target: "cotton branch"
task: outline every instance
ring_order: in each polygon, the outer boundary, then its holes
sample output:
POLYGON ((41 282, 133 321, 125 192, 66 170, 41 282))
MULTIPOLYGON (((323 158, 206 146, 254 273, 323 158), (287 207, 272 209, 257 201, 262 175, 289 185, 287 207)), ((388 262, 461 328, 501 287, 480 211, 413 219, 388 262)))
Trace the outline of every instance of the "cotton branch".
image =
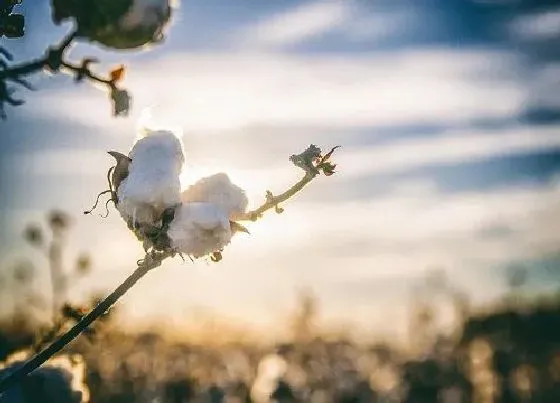
MULTIPOLYGON (((106 86, 109 91, 113 105, 113 114, 117 116, 127 114, 130 104, 130 98, 128 92, 117 88, 117 83, 122 77, 124 71, 122 67, 112 71, 109 77, 102 77, 90 70, 89 66, 98 61, 93 58, 85 58, 79 65, 66 59, 66 53, 74 42, 78 35, 76 30, 72 30, 58 45, 50 47, 42 57, 9 67, 6 61, 0 58, 0 118, 6 119, 4 104, 6 103, 12 106, 21 106, 25 101, 13 98, 14 88, 8 86, 8 81, 30 90, 34 89, 23 77, 45 70, 54 73, 64 71, 74 74, 76 83, 85 79, 106 86)), ((11 54, 6 50, 0 47, 0 55, 10 62, 13 58, 11 54)))
POLYGON ((266 199, 264 203, 256 209, 246 213, 240 220, 246 220, 255 221, 261 217, 264 212, 274 208, 277 213, 282 213, 284 210, 279 205, 292 197, 301 190, 322 172, 327 176, 334 174, 336 165, 329 162, 330 157, 339 146, 332 148, 326 155, 322 156, 320 148, 314 145, 310 145, 304 152, 298 155, 291 155, 290 161, 305 171, 305 176, 299 181, 287 190, 279 195, 275 196, 269 191, 266 192, 266 199))
POLYGON ((137 269, 120 285, 91 311, 86 315, 74 326, 46 348, 9 375, 0 381, 0 394, 24 379, 30 373, 39 367, 81 334, 85 330, 96 320, 100 317, 112 306, 145 275, 151 270, 161 265, 163 260, 174 255, 173 251, 157 252, 153 251, 146 254, 145 258, 139 261, 137 269))
MULTIPOLYGON (((22 380, 30 373, 39 367, 86 330, 94 321, 98 319, 144 276, 151 270, 161 265, 165 259, 175 256, 178 252, 170 246, 154 243, 150 251, 146 255, 144 259, 139 261, 137 268, 129 277, 91 311, 80 319, 78 323, 43 350, 5 378, 0 380, 0 394, 22 380)), ((283 212, 279 205, 295 195, 316 177, 322 173, 327 176, 334 174, 336 165, 328 161, 337 147, 331 149, 327 154, 323 155, 320 148, 311 144, 302 154, 290 156, 290 161, 295 165, 305 171, 304 177, 294 185, 280 195, 275 196, 268 190, 265 203, 256 209, 245 214, 241 219, 254 221, 261 217, 263 213, 273 208, 278 213, 283 212)), ((215 252, 210 256, 214 262, 222 258, 220 252, 215 252)), ((165 224, 161 230, 165 231, 165 224)))

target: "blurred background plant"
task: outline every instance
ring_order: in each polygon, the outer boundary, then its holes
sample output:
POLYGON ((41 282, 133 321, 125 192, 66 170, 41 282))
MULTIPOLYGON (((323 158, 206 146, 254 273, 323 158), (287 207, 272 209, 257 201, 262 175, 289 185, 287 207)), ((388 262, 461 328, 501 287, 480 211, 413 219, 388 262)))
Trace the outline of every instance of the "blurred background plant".
MULTIPOLYGON (((2 325, 0 331, 0 355, 3 359, 12 353, 21 349, 30 348, 34 351, 38 351, 53 340, 63 331, 76 322, 98 302, 100 297, 94 294, 85 298, 86 303, 76 304, 69 299, 69 291, 81 281, 87 278, 92 269, 92 261, 89 253, 81 252, 70 261, 65 254, 65 248, 71 232, 72 220, 69 214, 62 211, 53 210, 47 214, 45 226, 37 223, 28 224, 23 233, 23 238, 28 246, 39 252, 37 263, 28 257, 18 259, 11 267, 3 267, 0 273, 0 289, 5 296, 4 300, 11 299, 12 309, 7 308, 9 304, 2 304, 2 325), (49 286, 39 283, 43 276, 37 271, 48 270, 49 286), (65 262, 70 262, 70 267, 65 267, 65 262)), ((86 334, 93 338, 94 330, 90 329, 86 334)))
MULTIPOLYGON (((206 402, 415 402, 556 402, 560 397, 560 294, 513 300, 508 293, 502 300, 484 307, 470 308, 469 298, 436 268, 409 290, 411 298, 409 307, 410 341, 403 344, 389 339, 355 337, 345 324, 326 324, 321 318, 321 303, 308 288, 299 290, 292 312, 283 319, 287 332, 283 335, 265 337, 210 314, 199 316, 197 327, 179 333, 161 326, 136 330, 122 328, 114 314, 105 321, 105 325, 95 327, 95 338, 81 337, 61 358, 74 356, 84 364, 77 369, 83 372, 78 390, 87 390, 83 401, 102 403, 159 401, 163 403, 206 402), (453 313, 452 318, 447 317, 450 309, 453 313)), ((15 322, 2 321, 0 325, 2 354, 33 347, 36 339, 23 327, 14 328, 15 322)), ((36 248, 54 244, 35 226, 28 226, 25 238, 36 248)), ((9 274, 14 285, 34 277, 29 265, 18 265, 2 274, 9 274)), ((49 219, 52 236, 60 236, 69 229, 69 221, 54 214, 49 219)), ((79 310, 66 303, 57 313, 58 320, 79 319, 79 310)), ((66 280, 83 278, 87 271, 79 257, 73 270, 65 273, 66 280)), ((72 281, 66 281, 55 288, 63 296, 72 281)), ((14 318, 31 318, 33 312, 20 310, 14 318)), ((75 402, 61 398, 64 392, 58 393, 61 402, 75 402)), ((27 294, 17 291, 18 299, 27 294)), ((54 242, 55 247, 60 249, 63 244, 54 242)), ((7 360, 14 361, 13 354, 7 360)))

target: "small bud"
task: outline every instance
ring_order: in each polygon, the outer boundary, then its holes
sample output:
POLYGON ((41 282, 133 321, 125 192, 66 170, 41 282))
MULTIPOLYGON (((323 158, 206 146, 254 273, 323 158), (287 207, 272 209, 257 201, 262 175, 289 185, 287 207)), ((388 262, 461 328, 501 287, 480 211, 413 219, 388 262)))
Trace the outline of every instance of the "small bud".
POLYGON ((321 149, 315 145, 311 144, 305 151, 300 154, 290 156, 290 160, 293 164, 302 169, 307 173, 317 174, 318 171, 314 163, 316 159, 321 156, 321 149))
POLYGON ((62 231, 68 227, 70 223, 70 218, 66 212, 55 210, 50 212, 48 217, 48 221, 51 229, 54 232, 62 231))
POLYGON ((78 258, 76 264, 76 270, 77 274, 81 275, 85 275, 89 273, 91 270, 91 259, 89 255, 87 254, 81 254, 78 258))
POLYGON ((329 162, 326 162, 321 165, 321 168, 323 172, 326 176, 330 176, 334 174, 335 172, 336 164, 333 164, 329 162))
POLYGON ((217 262, 221 261, 223 257, 222 258, 222 253, 219 251, 215 251, 217 252, 213 252, 210 256, 211 261, 213 262, 217 262))
POLYGON ((267 190, 265 195, 267 202, 273 202, 271 201, 275 198, 274 197, 271 191, 267 190))
POLYGON ((43 234, 41 229, 38 225, 32 224, 28 225, 24 232, 24 237, 31 245, 35 247, 39 247, 43 246, 44 241, 43 234))

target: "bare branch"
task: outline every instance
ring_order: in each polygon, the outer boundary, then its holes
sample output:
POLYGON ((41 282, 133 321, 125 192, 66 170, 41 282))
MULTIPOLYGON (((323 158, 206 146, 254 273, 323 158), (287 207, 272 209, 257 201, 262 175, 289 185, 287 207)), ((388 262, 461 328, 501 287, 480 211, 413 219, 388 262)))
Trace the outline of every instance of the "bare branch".
POLYGON ((320 173, 313 173, 309 172, 299 181, 287 190, 281 194, 277 196, 273 196, 271 193, 267 193, 267 198, 265 202, 260 206, 254 210, 247 212, 240 220, 246 221, 248 220, 255 221, 261 217, 263 213, 271 209, 275 208, 281 203, 286 201, 292 197, 301 190, 316 177, 320 173))
POLYGON ((84 78, 87 78, 92 81, 109 86, 111 88, 115 86, 115 83, 111 80, 97 75, 90 70, 88 66, 95 61, 92 59, 84 59, 81 65, 71 63, 71 62, 62 60, 61 67, 70 72, 75 74, 76 81, 80 81, 84 78))
MULTIPOLYGON (((65 71, 75 76, 75 81, 79 82, 85 79, 106 86, 109 91, 113 105, 113 112, 114 116, 126 115, 130 107, 130 97, 128 92, 117 87, 117 82, 121 79, 124 66, 120 70, 121 74, 113 75, 113 71, 109 77, 105 77, 95 74, 90 68, 91 64, 98 61, 94 58, 85 58, 79 63, 70 62, 65 57, 67 51, 77 37, 77 31, 73 30, 56 46, 50 47, 43 56, 31 61, 10 67, 6 61, 0 59, 0 117, 5 119, 4 102, 16 107, 23 103, 10 97, 12 88, 8 87, 7 82, 10 81, 32 91, 32 86, 22 77, 45 70, 55 73, 65 71)), ((0 55, 7 60, 12 60, 12 55, 4 49, 0 47, 0 55)))
POLYGON ((330 157, 339 146, 333 147, 326 155, 322 156, 320 148, 314 145, 310 145, 302 154, 290 156, 290 159, 295 165, 303 169, 306 173, 304 177, 291 187, 279 195, 275 196, 269 191, 266 192, 266 199, 264 203, 254 210, 248 212, 238 220, 247 221, 255 221, 261 217, 263 213, 273 208, 278 213, 282 213, 283 209, 278 205, 291 198, 300 191, 316 177, 322 172, 328 176, 333 175, 335 165, 329 162, 330 157))
MULTIPOLYGON (((72 43, 78 34, 73 30, 56 46, 51 48, 41 57, 31 61, 0 70, 0 80, 17 78, 21 78, 21 76, 28 75, 39 71, 48 66, 49 58, 53 59, 54 55, 62 56, 72 43)), ((2 53, 8 60, 12 59, 11 55, 3 49, 2 53)))

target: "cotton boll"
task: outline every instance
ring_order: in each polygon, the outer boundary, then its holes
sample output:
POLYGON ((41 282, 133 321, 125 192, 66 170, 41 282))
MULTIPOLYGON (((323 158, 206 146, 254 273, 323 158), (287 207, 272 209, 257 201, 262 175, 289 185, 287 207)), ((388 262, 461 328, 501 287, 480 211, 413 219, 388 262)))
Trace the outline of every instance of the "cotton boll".
POLYGON ((181 252, 197 258, 204 256, 221 249, 231 241, 232 234, 228 218, 224 211, 218 206, 212 203, 196 202, 182 203, 175 211, 175 216, 169 227, 167 234, 171 242, 172 247, 181 252))
POLYGON ((163 38, 163 33, 170 20, 173 8, 170 0, 52 0, 53 16, 54 22, 58 24, 72 17, 76 22, 79 36, 83 37, 113 49, 134 49, 151 43, 160 42, 163 38))
POLYGON ((154 165, 152 166, 173 166, 178 175, 181 171, 184 163, 184 157, 183 146, 177 134, 169 130, 152 130, 145 128, 128 155, 133 161, 140 157, 143 161, 154 165))
POLYGON ((148 224, 155 224, 165 209, 180 203, 180 182, 179 177, 184 161, 184 156, 180 140, 171 131, 153 131, 136 142, 129 155, 132 161, 129 166, 128 175, 121 183, 117 191, 117 208, 127 222, 131 220, 135 223, 148 224))
POLYGON ((134 0, 126 13, 120 18, 119 23, 120 27, 127 30, 133 30, 143 26, 148 27, 157 26, 169 16, 171 8, 169 0, 134 0))
POLYGON ((201 179, 189 187, 182 193, 181 198, 182 202, 207 202, 215 204, 225 211, 229 218, 234 221, 240 217, 246 211, 248 203, 247 197, 243 189, 232 183, 227 174, 223 173, 219 173, 201 179))

